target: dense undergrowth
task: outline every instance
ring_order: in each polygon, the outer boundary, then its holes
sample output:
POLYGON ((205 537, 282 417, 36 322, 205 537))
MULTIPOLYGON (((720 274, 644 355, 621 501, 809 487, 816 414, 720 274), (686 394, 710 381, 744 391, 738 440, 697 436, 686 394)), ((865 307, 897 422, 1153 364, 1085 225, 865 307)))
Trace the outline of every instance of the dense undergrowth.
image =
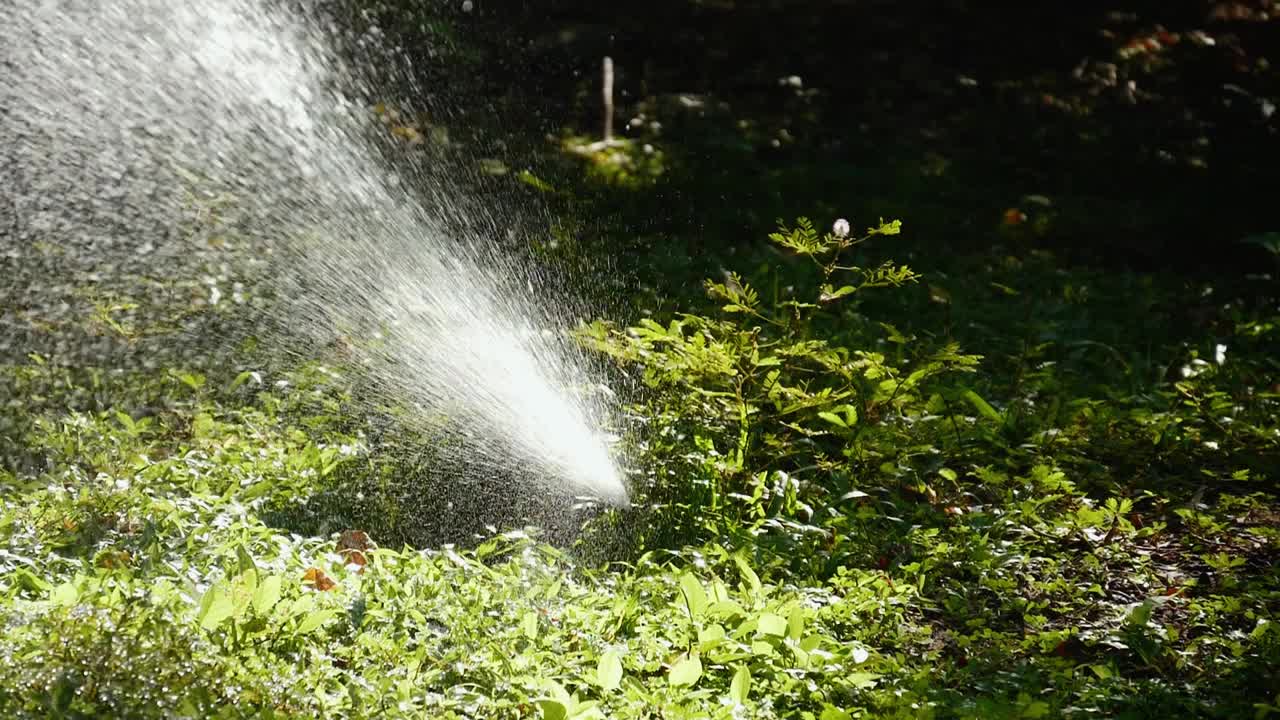
POLYGON ((636 507, 594 517, 576 547, 556 549, 517 529, 459 547, 432 545, 431 527, 451 524, 446 498, 412 491, 423 472, 395 448, 413 444, 412 432, 352 411, 352 384, 339 364, 211 374, 63 366, 37 355, 0 367, 0 534, 1 710, 13 717, 849 717, 1266 716, 1280 710, 1274 675, 1279 663, 1276 476, 1280 450, 1273 347, 1280 320, 1264 303, 1222 308, 1211 341, 1194 347, 1134 334, 1145 316, 1115 313, 1116 297, 1158 305, 1170 297, 1150 282, 1062 273, 1033 255, 942 284, 889 261, 902 225, 880 222, 859 239, 819 231, 804 220, 771 236, 782 258, 764 270, 706 283, 709 302, 623 328, 601 321, 579 329, 580 339, 617 363, 619 387, 633 387, 626 438, 636 507))

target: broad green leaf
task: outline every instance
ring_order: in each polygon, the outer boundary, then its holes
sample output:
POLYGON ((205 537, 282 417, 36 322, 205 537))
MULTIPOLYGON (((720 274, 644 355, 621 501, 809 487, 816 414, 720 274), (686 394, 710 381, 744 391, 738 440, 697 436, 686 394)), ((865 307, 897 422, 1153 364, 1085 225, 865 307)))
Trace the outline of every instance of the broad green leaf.
POLYGON ((79 590, 73 582, 65 582, 53 588, 50 594, 50 601, 54 604, 60 606, 70 606, 75 604, 79 598, 79 590))
POLYGON ((215 629, 223 622, 232 616, 235 608, 232 595, 223 584, 218 583, 208 589, 202 599, 201 611, 198 615, 199 624, 203 629, 211 631, 215 629))
POLYGON ((553 700, 560 703, 565 706, 567 713, 574 703, 573 698, 566 688, 555 680, 547 679, 540 683, 543 693, 548 696, 553 700))
POLYGON ((544 720, 567 720, 568 716, 568 709, 564 704, 556 700, 548 699, 537 700, 537 704, 544 720))
POLYGON ((1156 604, 1150 599, 1135 607, 1129 614, 1128 619, 1131 624, 1138 627, 1146 626, 1150 620, 1156 604))
POLYGON ((291 618, 298 617, 310 612, 314 606, 314 598, 312 594, 308 593, 304 593, 296 598, 291 604, 286 615, 291 618))
POLYGON ((713 579, 709 601, 712 605, 731 600, 728 589, 720 578, 713 579))
POLYGON ((745 705, 748 699, 750 690, 752 677, 749 668, 744 665, 738 668, 732 680, 730 688, 729 696, 732 701, 738 705, 745 705))
POLYGON ((828 705, 824 709, 818 720, 851 720, 852 715, 847 711, 828 705))
POLYGON ((246 548, 242 543, 236 546, 237 564, 237 574, 252 573, 255 575, 255 585, 256 583, 256 575, 258 571, 256 563, 246 548))
POLYGON ((194 390, 198 390, 204 385, 206 380, 205 376, 198 373, 182 374, 175 373, 174 376, 184 384, 194 390))
POLYGON ((672 667, 668 678, 671 685, 676 687, 691 686, 699 680, 703 671, 700 659, 697 655, 690 655, 684 657, 672 667))
POLYGON ((1027 702, 1021 709, 1021 717, 1034 719, 1046 717, 1050 713, 1050 708, 1049 704, 1043 701, 1036 700, 1027 702))
POLYGON ((727 637, 727 633, 724 627, 718 624, 713 624, 698 631, 698 643, 700 648, 705 649, 710 649, 714 647, 727 637))
POLYGON ((538 619, 536 611, 526 611, 523 616, 521 622, 521 632, 527 639, 532 640, 536 639, 538 635, 538 619))
POLYGON ((329 620, 337 616, 337 611, 333 609, 322 609, 313 611, 304 617, 297 630, 297 634, 308 634, 319 628, 329 620))
POLYGON ((780 616, 773 613, 766 612, 761 614, 757 620, 757 630, 759 635, 764 635, 778 637, 782 637, 786 635, 788 626, 787 621, 780 616))
POLYGON ((720 618, 728 618, 741 617, 747 614, 744 608, 738 602, 731 600, 723 600, 710 605, 707 609, 707 614, 720 618))
POLYGON ((230 583, 229 592, 233 605, 232 618, 240 619, 250 605, 256 594, 258 586, 256 570, 238 576, 230 583))
POLYGON ((696 618, 702 615, 706 608, 707 604, 705 592, 699 580, 691 574, 687 573, 680 578, 680 588, 691 618, 696 618))
POLYGON ((264 616, 280 601, 283 578, 278 575, 272 575, 265 578, 254 593, 252 603, 254 611, 259 615, 264 616))
POLYGON ((600 657, 596 670, 596 683, 603 691, 611 691, 617 689, 623 676, 623 668, 618 651, 609 650, 600 657))
POLYGON ((881 676, 875 673, 859 672, 855 672, 843 676, 845 680, 855 688, 868 688, 874 686, 881 676))

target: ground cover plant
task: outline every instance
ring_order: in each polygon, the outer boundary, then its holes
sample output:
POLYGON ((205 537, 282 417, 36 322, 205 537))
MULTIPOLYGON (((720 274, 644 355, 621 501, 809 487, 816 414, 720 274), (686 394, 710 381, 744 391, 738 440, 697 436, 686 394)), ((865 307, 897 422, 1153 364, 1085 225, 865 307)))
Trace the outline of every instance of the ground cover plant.
MULTIPOLYGON (((317 365, 215 378, 178 369, 163 373, 58 366, 37 355, 5 366, 3 510, 3 708, 13 716, 692 717, 815 717, 1268 716, 1277 660, 1274 477, 1278 438, 1269 346, 1276 318, 1239 310, 1226 342, 1156 361, 1108 345, 1098 367, 1087 361, 1099 347, 1070 335, 973 353, 945 333, 918 334, 869 316, 876 296, 912 293, 921 277, 887 259, 903 226, 897 220, 875 222, 860 236, 841 221, 831 233, 802 218, 764 239, 790 258, 766 277, 729 276, 706 284, 711 309, 622 327, 600 322, 581 327, 579 336, 633 378, 634 509, 600 515, 585 529, 585 550, 555 549, 517 530, 465 547, 412 547, 414 507, 385 480, 406 468, 346 412, 351 386, 340 370, 317 365)), ((1031 261, 997 282, 1002 292, 1054 292, 1031 261)), ((951 304, 975 288, 955 286, 951 304)))
MULTIPOLYGON (((355 25, 373 17, 449 90, 482 76, 478 112, 412 113, 390 100, 369 110, 392 137, 387 159, 472 168, 477 198, 551 207, 555 220, 513 223, 546 263, 589 272, 606 298, 573 334, 612 374, 632 507, 557 511, 535 528, 489 504, 513 479, 441 459, 401 406, 368 404, 360 368, 340 344, 285 358, 253 335, 264 300, 224 270, 253 252, 222 227, 193 228, 203 248, 180 277, 66 278, 53 271, 72 246, 35 249, 50 265, 23 267, 0 252, 0 714, 24 718, 807 718, 1273 717, 1280 713, 1280 487, 1280 329, 1274 232, 1237 242, 1262 213, 1248 203, 1274 150, 1263 30, 1275 27, 1267 3, 1214 3, 1208 18, 1179 14, 1168 22, 1080 13, 1058 27, 922 4, 885 4, 865 23, 835 23, 793 12, 786 35, 839 38, 792 77, 783 41, 759 50, 760 27, 778 29, 772 3, 664 3, 690 24, 668 37, 670 18, 637 5, 625 34, 714 51, 715 62, 688 81, 688 57, 663 51, 648 65, 619 48, 619 138, 599 141, 594 78, 558 67, 556 58, 592 45, 604 27, 521 9, 533 57, 547 58, 534 103, 509 77, 523 37, 465 32, 514 22, 485 2, 447 13, 427 4, 382 3, 334 20, 355 25), (1094 36, 1109 32, 1073 74, 1021 62, 1050 35, 1094 36), (893 72, 843 73, 852 45, 911 46, 923 34, 934 39, 893 72), (1246 247, 1249 265, 1201 272, 1117 263, 1111 255, 1158 257, 1166 246, 1208 267, 1246 247), (976 70, 941 52, 980 33, 954 32, 956 17, 1008 40, 976 70), (582 121, 484 138, 496 103, 504 132, 568 98, 582 121), (1206 129, 1238 112, 1244 140, 1206 129), (1163 169, 1113 159, 1125 151, 1163 169), (1082 180, 1109 172, 1103 193, 1082 180), (721 48, 752 47, 752 63, 721 48)), ((868 68, 898 67, 899 56, 867 51, 868 68)), ((386 62, 381 48, 355 42, 360 62, 386 62)))

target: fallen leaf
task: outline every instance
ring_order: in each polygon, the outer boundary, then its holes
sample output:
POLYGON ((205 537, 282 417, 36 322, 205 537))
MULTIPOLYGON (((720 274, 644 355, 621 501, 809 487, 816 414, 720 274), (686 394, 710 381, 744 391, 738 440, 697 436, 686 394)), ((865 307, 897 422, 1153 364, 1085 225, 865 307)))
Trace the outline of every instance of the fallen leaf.
POLYGON ((368 561, 366 553, 373 545, 367 534, 359 530, 346 530, 341 533, 335 549, 343 558, 346 564, 358 566, 362 572, 368 561))
POLYGON ((303 584, 309 586, 318 591, 327 591, 336 587, 337 583, 327 576, 322 570, 312 567, 307 570, 302 579, 303 584))

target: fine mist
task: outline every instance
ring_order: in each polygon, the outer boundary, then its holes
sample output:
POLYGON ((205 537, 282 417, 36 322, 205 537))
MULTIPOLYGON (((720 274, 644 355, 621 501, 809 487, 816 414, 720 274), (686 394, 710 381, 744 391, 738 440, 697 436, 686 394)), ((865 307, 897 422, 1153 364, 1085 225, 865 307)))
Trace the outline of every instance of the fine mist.
MULTIPOLYGON (((41 3, 12 12, 0 31, 0 179, 16 219, 0 253, 29 276, 50 243, 64 249, 44 275, 106 283, 114 276, 180 273, 226 265, 210 235, 224 232, 249 249, 243 261, 270 291, 275 318, 262 332, 286 354, 347 337, 372 381, 367 401, 409 407, 461 467, 528 478, 531 482, 619 503, 627 498, 604 436, 612 411, 586 360, 565 336, 571 313, 544 289, 538 268, 498 247, 498 223, 453 209, 457 188, 431 172, 400 176, 383 163, 371 135, 378 129, 368 99, 376 94, 345 71, 315 19, 277 12, 251 0, 100 0, 41 3)), ((243 290, 210 284, 213 304, 243 290)))

